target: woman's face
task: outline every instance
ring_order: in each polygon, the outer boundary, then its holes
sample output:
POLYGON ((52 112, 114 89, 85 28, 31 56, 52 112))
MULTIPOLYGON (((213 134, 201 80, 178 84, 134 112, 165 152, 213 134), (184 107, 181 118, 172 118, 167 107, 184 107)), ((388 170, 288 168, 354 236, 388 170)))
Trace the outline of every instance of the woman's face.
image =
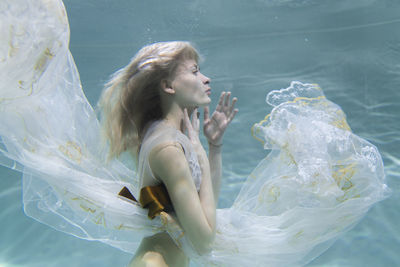
POLYGON ((207 106, 212 100, 208 97, 211 93, 211 89, 209 85, 210 79, 201 73, 198 66, 196 61, 192 60, 186 60, 181 63, 176 72, 175 76, 172 81, 171 84, 172 89, 175 91, 175 98, 179 105, 189 108, 203 106, 207 106))

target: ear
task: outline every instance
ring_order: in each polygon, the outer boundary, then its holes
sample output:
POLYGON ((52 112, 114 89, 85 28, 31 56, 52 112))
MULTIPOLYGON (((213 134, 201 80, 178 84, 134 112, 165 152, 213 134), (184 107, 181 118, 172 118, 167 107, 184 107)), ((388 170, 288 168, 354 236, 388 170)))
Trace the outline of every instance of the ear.
POLYGON ((175 94, 175 90, 172 88, 171 83, 167 80, 165 79, 161 81, 161 87, 162 91, 168 94, 175 94))

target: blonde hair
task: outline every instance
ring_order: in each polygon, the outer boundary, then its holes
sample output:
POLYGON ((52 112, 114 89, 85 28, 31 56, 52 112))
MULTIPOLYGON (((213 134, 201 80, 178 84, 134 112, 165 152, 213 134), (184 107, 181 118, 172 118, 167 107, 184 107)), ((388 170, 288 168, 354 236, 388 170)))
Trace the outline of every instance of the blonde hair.
POLYGON ((197 51, 189 42, 175 41, 173 42, 160 42, 145 46, 136 54, 127 66, 113 74, 110 80, 106 83, 100 99, 99 104, 102 114, 102 127, 103 133, 109 142, 110 146, 109 158, 117 157, 123 152, 128 150, 137 154, 143 138, 145 126, 151 121, 157 120, 163 117, 161 105, 161 93, 160 86, 162 81, 173 77, 178 66, 183 60, 192 59, 197 62, 199 58, 197 51))

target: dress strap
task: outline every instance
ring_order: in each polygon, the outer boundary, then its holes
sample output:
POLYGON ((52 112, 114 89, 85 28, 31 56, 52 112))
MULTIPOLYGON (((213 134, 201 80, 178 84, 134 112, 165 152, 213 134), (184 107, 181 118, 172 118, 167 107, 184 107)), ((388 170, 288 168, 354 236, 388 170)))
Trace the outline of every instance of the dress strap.
POLYGON ((181 144, 177 141, 172 141, 170 142, 164 142, 160 144, 155 146, 157 149, 159 151, 165 148, 170 146, 174 146, 182 150, 185 155, 185 150, 182 144, 181 144))

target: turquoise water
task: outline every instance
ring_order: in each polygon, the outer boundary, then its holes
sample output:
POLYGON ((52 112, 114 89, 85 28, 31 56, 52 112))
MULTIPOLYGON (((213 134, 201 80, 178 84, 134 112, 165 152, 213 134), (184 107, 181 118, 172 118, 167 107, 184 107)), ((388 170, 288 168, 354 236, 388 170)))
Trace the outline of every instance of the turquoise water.
MULTIPOLYGON (((164 1, 101 0, 65 1, 71 25, 71 49, 80 73, 84 89, 92 105, 96 104, 102 85, 111 73, 125 65, 140 47, 148 43, 167 40, 189 40, 195 43, 205 59, 201 65, 203 73, 212 78, 213 97, 214 103, 222 90, 231 90, 239 99, 238 106, 240 110, 225 138, 224 157, 224 182, 219 207, 228 207, 233 201, 244 179, 266 154, 259 143, 251 137, 250 128, 254 122, 260 121, 271 110, 265 103, 265 96, 271 90, 286 87, 294 80, 317 83, 323 88, 327 97, 341 106, 348 116, 348 121, 354 132, 375 144, 380 150, 384 159, 388 185, 393 189, 392 197, 374 206, 360 224, 340 239, 324 254, 312 262, 309 266, 400 266, 400 232, 396 223, 400 220, 399 198, 400 184, 400 127, 398 121, 400 117, 400 2, 385 0, 332 1, 324 0, 292 0, 213 1, 209 0, 186 1, 180 0, 168 4, 164 1)), ((81 240, 55 231, 25 216, 22 211, 20 174, 1 168, 0 191, 0 222, 1 226, 0 249, 0 266, 124 266, 132 256, 100 243, 81 240)))

